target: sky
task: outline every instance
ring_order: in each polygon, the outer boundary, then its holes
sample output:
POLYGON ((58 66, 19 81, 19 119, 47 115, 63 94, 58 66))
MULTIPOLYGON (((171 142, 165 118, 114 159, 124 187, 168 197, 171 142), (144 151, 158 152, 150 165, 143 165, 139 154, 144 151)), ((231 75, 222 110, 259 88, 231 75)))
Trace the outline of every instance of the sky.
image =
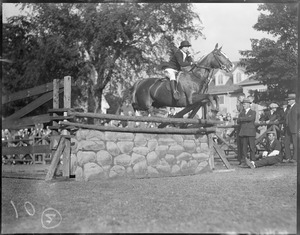
POLYGON ((194 3, 195 10, 199 15, 204 27, 203 34, 205 35, 206 39, 199 38, 196 40, 191 39, 192 46, 195 52, 200 51, 200 55, 202 55, 210 52, 215 48, 216 42, 222 47, 222 51, 228 56, 231 61, 237 61, 242 57, 239 52, 241 50, 251 50, 251 43, 250 39, 272 38, 272 35, 253 29, 253 26, 257 23, 258 17, 261 13, 266 13, 257 10, 259 4, 253 3, 194 3))
MULTIPOLYGON (((207 39, 199 38, 196 40, 192 38, 190 40, 194 53, 201 51, 197 56, 198 58, 203 55, 212 51, 217 43, 222 46, 222 50, 228 57, 232 61, 237 61, 242 57, 239 52, 241 50, 247 50, 251 49, 251 38, 258 39, 265 37, 272 38, 272 36, 266 33, 254 30, 253 27, 257 21, 258 17, 261 12, 257 10, 259 4, 255 3, 194 3, 194 11, 198 13, 203 24, 204 30, 202 31, 206 38, 207 39)), ((3 3, 3 18, 4 23, 6 18, 20 13, 14 4, 3 3)))

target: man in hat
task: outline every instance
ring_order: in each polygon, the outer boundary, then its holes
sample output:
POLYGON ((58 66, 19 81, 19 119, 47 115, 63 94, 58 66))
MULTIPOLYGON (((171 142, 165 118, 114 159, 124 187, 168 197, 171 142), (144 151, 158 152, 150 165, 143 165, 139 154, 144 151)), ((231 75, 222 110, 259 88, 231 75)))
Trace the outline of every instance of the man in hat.
POLYGON ((276 135, 275 131, 268 131, 267 133, 266 152, 265 150, 262 154, 262 158, 260 160, 256 161, 252 161, 248 159, 246 159, 246 164, 252 169, 259 167, 267 166, 282 162, 282 158, 281 145, 280 141, 276 139, 276 135))
POLYGON ((269 105, 269 109, 267 113, 266 111, 266 113, 260 120, 260 121, 264 121, 268 123, 271 122, 275 122, 279 120, 280 118, 279 112, 277 110, 278 106, 279 108, 278 104, 274 103, 272 103, 269 105))
POLYGON ((256 112, 250 108, 251 103, 249 99, 245 98, 243 101, 243 110, 239 115, 237 121, 238 124, 240 124, 239 138, 241 139, 242 150, 242 154, 240 162, 242 168, 243 167, 247 167, 246 163, 246 159, 248 154, 248 145, 250 148, 250 158, 253 162, 255 159, 255 153, 256 149, 255 142, 256 131, 255 124, 254 124, 256 116, 256 112))
POLYGON ((297 112, 295 103, 296 95, 294 94, 289 94, 287 100, 290 107, 290 108, 287 113, 285 120, 285 161, 288 161, 293 163, 296 162, 297 158, 297 112), (292 156, 290 146, 291 142, 293 146, 293 154, 292 156))
POLYGON ((181 69, 183 67, 191 66, 193 62, 193 60, 188 49, 192 46, 191 45, 188 41, 182 41, 179 47, 179 48, 171 57, 168 63, 164 64, 163 67, 167 77, 170 79, 171 87, 174 99, 177 100, 180 98, 179 93, 176 88, 176 75, 181 69))
MULTIPOLYGON (((277 122, 281 120, 281 116, 279 111, 278 108, 279 107, 278 104, 274 103, 271 103, 269 106, 269 110, 266 114, 261 120, 261 121, 265 121, 268 124, 268 123, 273 122, 277 122)), ((276 131, 276 136, 278 140, 280 135, 279 131, 276 131)), ((269 124, 269 125, 267 125, 267 129, 268 129, 273 126, 269 124)))
MULTIPOLYGON (((242 148, 241 138, 239 136, 240 127, 239 125, 236 129, 237 137, 236 141, 237 145, 237 159, 240 163, 241 165, 242 148)), ((240 93, 237 97, 237 102, 236 107, 239 115, 243 110, 244 109, 243 107, 243 100, 245 99, 245 95, 244 93, 240 93)))

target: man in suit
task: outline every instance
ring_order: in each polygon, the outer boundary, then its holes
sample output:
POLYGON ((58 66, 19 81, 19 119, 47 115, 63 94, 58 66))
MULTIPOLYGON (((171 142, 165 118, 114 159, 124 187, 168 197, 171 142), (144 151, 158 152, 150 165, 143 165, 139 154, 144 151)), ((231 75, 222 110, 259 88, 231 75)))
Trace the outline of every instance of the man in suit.
POLYGON ((296 107, 297 108, 295 104, 296 96, 295 94, 289 94, 287 100, 290 107, 290 108, 287 113, 285 120, 285 161, 289 160, 288 161, 293 163, 296 162, 297 158, 297 111, 296 107), (293 146, 293 155, 291 155, 291 151, 290 146, 291 142, 293 146))
MULTIPOLYGON (((237 160, 239 161, 239 165, 243 162, 241 161, 242 153, 242 147, 241 138, 239 136, 240 126, 238 126, 236 130, 237 137, 235 138, 237 138, 236 143, 237 141, 237 160)), ((245 99, 245 95, 244 93, 240 93, 237 98, 237 102, 236 107, 239 115, 243 110, 243 100, 245 99)))
POLYGON ((255 159, 255 153, 256 149, 255 142, 256 131, 255 124, 254 124, 256 116, 256 112, 252 110, 251 111, 250 104, 251 104, 250 100, 245 98, 243 101, 243 110, 239 115, 237 121, 238 124, 240 124, 239 138, 241 139, 242 150, 241 163, 241 167, 248 167, 246 163, 246 159, 248 156, 248 145, 250 148, 250 158, 253 162, 255 159))
POLYGON ((282 158, 281 145, 280 141, 276 139, 276 132, 274 131, 268 131, 267 133, 266 152, 265 150, 262 154, 262 158, 260 160, 256 161, 250 161, 250 160, 246 158, 246 164, 252 169, 259 167, 267 166, 282 162, 282 158))
POLYGON ((181 69, 183 67, 191 66, 193 62, 193 60, 188 49, 192 46, 191 45, 188 41, 182 41, 180 45, 178 50, 172 55, 168 63, 164 63, 163 68, 167 76, 170 80, 173 97, 176 101, 177 100, 181 97, 179 97, 179 93, 176 88, 176 75, 181 69))
MULTIPOLYGON (((281 117, 279 108, 278 104, 274 103, 271 103, 269 106, 269 110, 266 114, 266 115, 261 118, 260 121, 264 121, 268 124, 270 122, 276 122, 280 121, 281 117)), ((280 135, 279 131, 276 131, 276 136, 278 140, 280 136, 280 135)), ((267 129, 268 129, 273 125, 267 125, 267 129)))

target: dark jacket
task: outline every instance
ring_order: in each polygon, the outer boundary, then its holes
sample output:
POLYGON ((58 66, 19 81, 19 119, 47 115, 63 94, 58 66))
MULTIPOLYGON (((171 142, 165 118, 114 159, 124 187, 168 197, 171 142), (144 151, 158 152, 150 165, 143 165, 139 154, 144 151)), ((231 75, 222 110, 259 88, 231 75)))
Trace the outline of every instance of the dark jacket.
POLYGON ((240 126, 239 136, 256 136, 256 129, 254 124, 256 116, 256 112, 250 109, 246 114, 244 109, 238 116, 237 123, 241 125, 240 126))
POLYGON ((291 133, 296 134, 297 132, 297 117, 296 102, 290 109, 287 113, 286 118, 286 127, 291 133))
POLYGON ((268 110, 265 114, 265 115, 260 118, 260 121, 268 121, 273 122, 280 121, 281 119, 281 115, 279 110, 276 110, 272 115, 270 110, 268 110))
POLYGON ((162 65, 162 69, 171 68, 176 70, 179 71, 181 70, 181 66, 182 67, 190 66, 192 61, 192 60, 191 56, 187 55, 184 61, 183 58, 183 53, 179 48, 171 57, 169 61, 170 62, 165 63, 162 65))
POLYGON ((281 144, 279 140, 275 139, 274 140, 271 145, 269 140, 268 139, 266 145, 266 149, 269 155, 273 150, 278 150, 280 153, 277 155, 282 156, 281 150, 282 148, 281 149, 281 144))

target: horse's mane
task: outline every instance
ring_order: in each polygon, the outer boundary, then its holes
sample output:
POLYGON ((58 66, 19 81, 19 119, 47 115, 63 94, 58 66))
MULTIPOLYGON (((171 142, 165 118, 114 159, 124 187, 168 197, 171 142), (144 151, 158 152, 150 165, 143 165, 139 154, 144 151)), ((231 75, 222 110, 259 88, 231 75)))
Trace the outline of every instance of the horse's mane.
POLYGON ((208 55, 210 53, 207 53, 203 55, 197 60, 196 64, 197 62, 197 64, 202 62, 208 55))

